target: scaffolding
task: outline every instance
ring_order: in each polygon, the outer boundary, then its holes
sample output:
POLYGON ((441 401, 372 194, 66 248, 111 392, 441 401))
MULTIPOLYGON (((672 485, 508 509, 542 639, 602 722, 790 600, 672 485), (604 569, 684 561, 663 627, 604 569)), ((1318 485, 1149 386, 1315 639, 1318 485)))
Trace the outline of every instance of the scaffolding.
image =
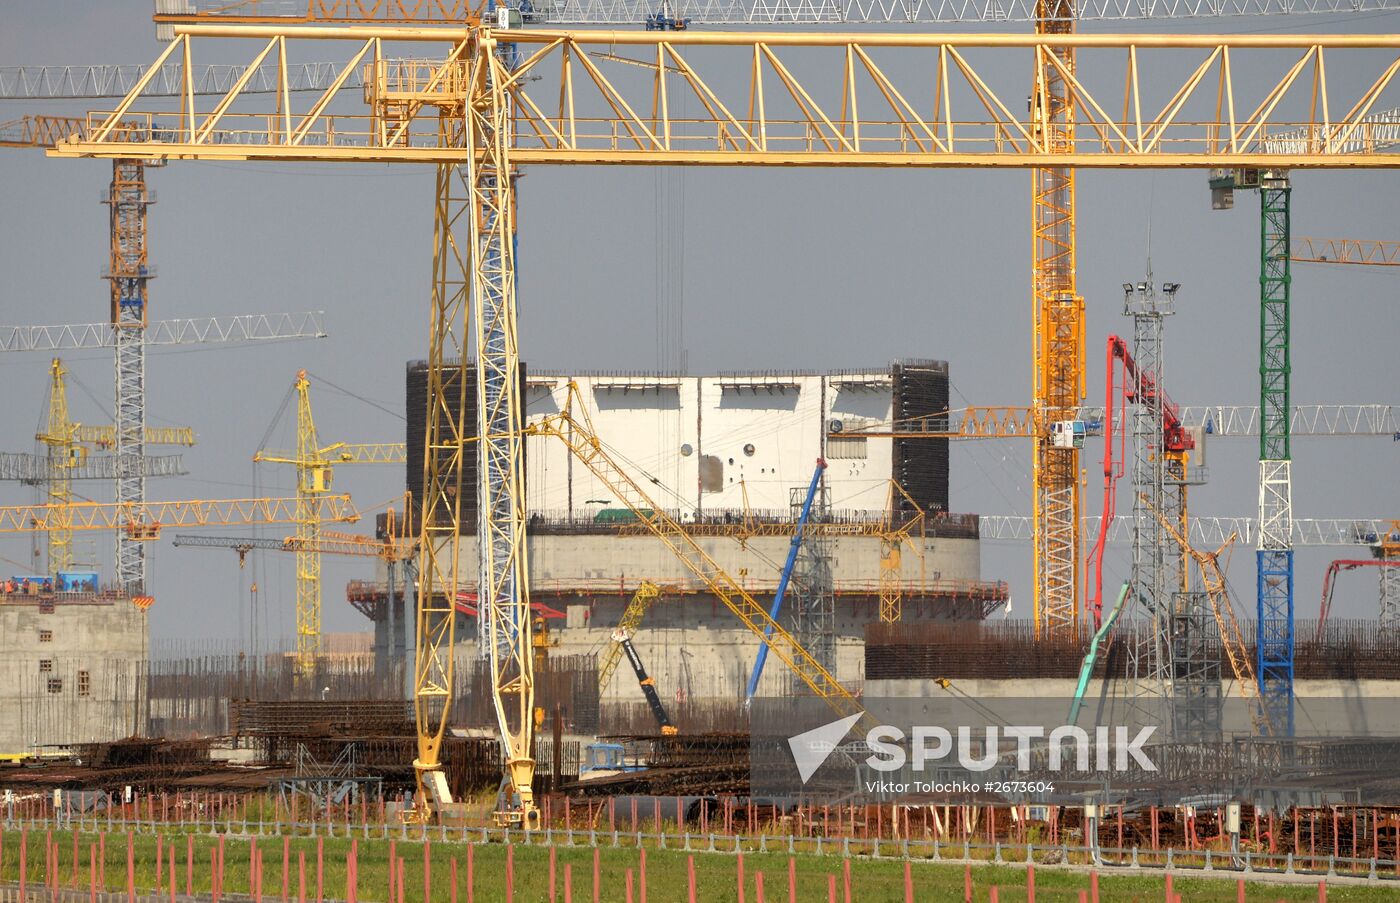
MULTIPOLYGON (((833 534, 821 529, 808 529, 799 550, 788 592, 790 597, 794 637, 828 673, 836 674, 835 593, 832 569, 833 534)), ((809 526, 832 522, 830 489, 823 478, 813 501, 809 517, 809 526)), ((793 487, 790 491, 790 504, 793 523, 799 517, 805 498, 805 487, 793 487)), ((804 692, 806 685, 795 672, 791 677, 792 693, 804 692)))

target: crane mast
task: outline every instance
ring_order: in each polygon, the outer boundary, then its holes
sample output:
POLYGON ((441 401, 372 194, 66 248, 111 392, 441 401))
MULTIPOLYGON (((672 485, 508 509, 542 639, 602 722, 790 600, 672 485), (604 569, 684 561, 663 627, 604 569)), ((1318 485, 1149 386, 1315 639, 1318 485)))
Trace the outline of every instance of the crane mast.
POLYGON ((310 380, 303 369, 298 372, 292 387, 297 399, 297 448, 290 454, 258 450, 253 459, 255 463, 289 464, 295 466, 297 486, 297 528, 293 546, 296 553, 296 581, 295 604, 297 645, 296 671, 301 677, 311 674, 320 651, 322 599, 321 568, 322 542, 319 500, 332 490, 334 464, 406 463, 406 447, 402 444, 357 444, 337 443, 322 447, 315 423, 310 398, 310 380))
MULTIPOLYGON (((1032 470, 1034 549, 1033 613, 1037 637, 1073 634, 1078 628, 1077 570, 1080 542, 1079 525, 1081 480, 1078 449, 1054 442, 1052 424, 1074 420, 1085 392, 1084 303, 1077 290, 1075 208, 1075 169, 1065 166, 1038 166, 1032 170, 1033 403, 1037 428, 1032 470)), ((1075 51, 1072 45, 1042 48, 1032 98, 1032 125, 1049 154, 1074 152, 1075 104, 1070 86, 1075 67, 1075 51)), ((1036 33, 1058 35, 1074 33, 1074 6, 1071 0, 1036 0, 1036 33)))

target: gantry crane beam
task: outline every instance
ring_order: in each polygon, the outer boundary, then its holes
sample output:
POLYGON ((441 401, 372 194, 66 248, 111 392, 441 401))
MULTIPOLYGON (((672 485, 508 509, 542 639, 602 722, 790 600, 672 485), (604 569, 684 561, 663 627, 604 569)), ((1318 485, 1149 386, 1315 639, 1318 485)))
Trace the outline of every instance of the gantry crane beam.
MULTIPOLYGON (((675 0, 668 0, 667 9, 675 19, 688 19, 691 26, 766 26, 856 23, 912 24, 1033 22, 1044 17, 1035 0, 1003 0, 994 4, 960 0, 675 0)), ((157 12, 153 21, 168 27, 200 22, 287 23, 391 22, 424 25, 480 19, 486 4, 467 0, 312 0, 278 3, 217 0, 194 0, 184 13, 157 12)), ((1051 13, 1088 21, 1118 21, 1365 12, 1400 8, 1394 0, 1147 0, 1078 0, 1051 13)), ((554 0, 530 4, 516 3, 526 21, 556 24, 637 26, 657 11, 652 0, 554 0)))
MULTIPOLYGON (((148 323, 144 341, 147 347, 200 344, 223 344, 256 341, 269 341, 327 337, 323 324, 324 311, 274 314, 256 314, 165 320, 148 323)), ((116 331, 112 322, 48 326, 0 326, 0 352, 53 351, 116 347, 116 331)))
MULTIPOLYGON (((515 164, 565 164, 990 167, 1210 167, 1367 168, 1400 166, 1400 150, 1382 139, 1398 127, 1369 119, 1377 104, 1400 91, 1400 35, 833 34, 829 33, 576 32, 504 31, 523 56, 518 67, 502 77, 501 100, 510 112, 509 152, 515 164), (1047 126, 1037 107, 1025 114, 1024 95, 1000 94, 983 75, 1028 63, 1040 81, 1064 80, 1077 125, 1073 139, 1047 126), (843 94, 875 92, 884 102, 847 105, 799 74, 820 54, 843 72, 843 94), (651 77, 610 78, 593 59, 597 53, 629 54, 653 70, 651 77), (695 97, 700 111, 679 115, 679 95, 695 97), (740 59, 751 74, 738 82, 726 77, 740 59), (1305 138, 1271 142, 1270 135, 1302 129, 1305 138), (1281 102, 1295 93, 1309 97, 1305 110, 1281 102), (1058 54, 1071 49, 1083 58, 1074 70, 1058 54), (1144 105, 1143 96, 1172 98, 1160 107, 1144 105), (936 77, 913 75, 931 66, 936 77)), ((439 140, 438 109, 489 106, 491 93, 465 68, 490 30, 188 26, 157 61, 157 68, 203 46, 202 38, 245 36, 265 41, 260 54, 280 53, 296 42, 351 41, 342 74, 372 61, 383 43, 453 42, 448 54, 423 60, 373 63, 376 79, 364 89, 375 109, 361 115, 328 112, 345 85, 335 85, 293 108, 230 111, 239 93, 229 92, 207 112, 138 110, 145 86, 140 84, 110 112, 89 114, 85 133, 50 150, 55 156, 352 161, 459 164, 487 153, 481 143, 439 140)))
POLYGON ((485 0, 343 0, 285 0, 276 3, 260 0, 191 0, 178 11, 158 9, 151 19, 158 25, 179 26, 202 22, 257 24, 281 24, 292 23, 323 24, 363 23, 428 25, 445 24, 460 26, 469 22, 475 24, 487 8, 485 0))
POLYGON ((1292 237, 1291 242, 1291 259, 1295 262, 1344 264, 1374 266, 1400 266, 1400 241, 1347 239, 1335 238, 1292 237))
POLYGON ((403 464, 407 461, 405 444, 357 444, 337 443, 321 446, 312 411, 307 373, 303 370, 298 372, 293 385, 297 400, 297 448, 295 452, 274 452, 260 450, 252 457, 255 463, 286 464, 296 467, 298 510, 297 530, 294 547, 297 578, 295 600, 297 642, 296 669, 299 676, 310 675, 320 650, 322 601, 321 570, 321 519, 318 500, 331 490, 334 466, 341 464, 403 464))
MULTIPOLYGON (((262 498, 256 499, 193 500, 152 502, 139 506, 116 503, 75 502, 66 506, 44 505, 0 507, 0 533, 47 531, 63 507, 69 512, 72 530, 118 530, 137 541, 157 540, 162 529, 172 527, 204 527, 246 524, 292 523, 298 518, 298 500, 294 498, 262 498)), ((316 503, 316 514, 321 521, 356 522, 359 516, 348 495, 321 496, 316 503)))

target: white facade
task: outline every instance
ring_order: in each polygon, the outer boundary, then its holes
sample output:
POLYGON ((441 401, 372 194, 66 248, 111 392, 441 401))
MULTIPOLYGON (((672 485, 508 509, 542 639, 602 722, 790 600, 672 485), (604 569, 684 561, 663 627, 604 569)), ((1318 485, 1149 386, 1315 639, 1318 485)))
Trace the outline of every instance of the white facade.
MULTIPOLYGON (((888 370, 856 373, 693 376, 639 376, 530 374, 527 385, 527 417, 534 418, 556 412, 564 404, 571 379, 577 383, 584 407, 608 450, 662 507, 700 514, 744 509, 788 513, 791 490, 806 488, 818 457, 828 459, 825 482, 833 511, 874 514, 886 510, 892 467, 891 439, 826 438, 829 422, 840 419, 845 429, 892 419, 892 379, 888 370)), ((558 441, 548 437, 530 437, 526 450, 527 510, 547 516, 585 518, 603 508, 622 507, 558 441)))

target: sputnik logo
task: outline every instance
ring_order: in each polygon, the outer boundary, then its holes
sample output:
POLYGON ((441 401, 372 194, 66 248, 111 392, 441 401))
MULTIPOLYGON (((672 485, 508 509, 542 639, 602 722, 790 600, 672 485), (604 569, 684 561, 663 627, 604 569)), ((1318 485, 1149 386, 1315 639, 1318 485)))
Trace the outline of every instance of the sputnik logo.
POLYGON ((858 713, 837 720, 789 738, 788 742, 802 782, 805 785, 811 777, 825 762, 855 724, 862 717, 863 713, 858 713))

